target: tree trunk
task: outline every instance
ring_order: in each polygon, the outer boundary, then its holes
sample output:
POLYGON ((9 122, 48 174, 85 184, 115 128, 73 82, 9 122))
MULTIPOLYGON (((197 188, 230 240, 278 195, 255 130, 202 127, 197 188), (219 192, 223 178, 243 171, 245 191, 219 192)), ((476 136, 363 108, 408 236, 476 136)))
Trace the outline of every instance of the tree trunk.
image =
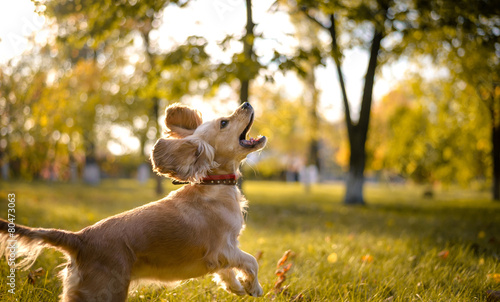
POLYGON ((355 166, 351 165, 347 176, 346 185, 346 189, 344 199, 344 203, 350 205, 365 205, 363 193, 364 178, 363 171, 361 171, 362 168, 355 166))
MULTIPOLYGON (((149 26, 145 31, 142 32, 142 36, 144 40, 145 45, 145 50, 148 60, 151 69, 154 69, 155 59, 155 54, 151 52, 150 44, 149 33, 151 29, 149 26)), ((161 126, 159 124, 159 114, 160 116, 159 107, 159 99, 155 94, 151 99, 153 104, 152 109, 152 116, 157 135, 160 135, 161 126)), ((155 175, 156 184, 155 191, 156 195, 164 195, 164 190, 162 184, 162 177, 156 174, 155 175)), ((148 77, 148 81, 150 80, 148 77)))
MULTIPOLYGON (((245 35, 243 39, 243 51, 245 62, 251 60, 253 52, 253 31, 255 24, 253 23, 252 10, 252 4, 251 0, 246 0, 246 17, 247 15, 246 31, 245 35)), ((241 103, 248 102, 249 94, 249 89, 250 79, 245 77, 240 80, 240 99, 241 103)))
POLYGON ((374 79, 377 65, 378 53, 380 49, 380 44, 383 37, 383 33, 375 29, 374 36, 372 42, 368 67, 366 73, 359 120, 356 125, 350 125, 349 137, 351 154, 350 157, 350 166, 346 184, 346 195, 343 201, 347 204, 365 204, 363 195, 364 173, 366 158, 365 147, 368 131, 373 93, 374 79))
POLYGON ((343 99, 345 120, 350 146, 350 155, 349 170, 346 182, 346 193, 344 200, 344 204, 364 204, 363 190, 364 180, 364 173, 366 157, 365 150, 365 145, 367 137, 371 108, 374 80, 377 63, 378 55, 383 37, 383 32, 375 26, 370 52, 370 57, 366 73, 359 119, 357 123, 353 123, 351 118, 349 105, 343 77, 341 69, 341 52, 336 40, 337 36, 335 24, 335 17, 332 13, 329 18, 331 23, 328 29, 332 40, 332 56, 335 62, 343 99))
MULTIPOLYGON (((253 23, 252 10, 252 0, 246 0, 246 17, 247 15, 246 31, 245 35, 243 39, 243 53, 246 61, 252 60, 253 48, 253 31, 255 24, 253 23)), ((250 79, 246 78, 240 79, 240 101, 243 105, 243 103, 248 102, 249 94, 250 79)), ((237 185, 241 192, 243 192, 243 179, 239 178, 237 185)))
POLYGON ((364 172, 366 159, 365 148, 366 136, 364 136, 359 125, 353 127, 352 133, 349 138, 350 146, 350 153, 349 170, 346 181, 346 188, 344 200, 344 204, 355 205, 361 205, 365 204, 363 191, 364 183, 364 172))
POLYGON ((306 86, 308 91, 309 97, 309 107, 310 135, 309 150, 307 164, 308 166, 311 165, 315 166, 318 172, 320 172, 321 164, 320 165, 319 146, 319 131, 320 123, 318 114, 317 110, 319 99, 317 90, 315 84, 316 80, 314 70, 314 63, 309 65, 310 70, 306 77, 306 86))
POLYGON ((493 168, 493 187, 492 185, 493 193, 493 199, 496 201, 500 201, 500 122, 496 122, 495 116, 492 116, 492 146, 493 168))
POLYGON ((93 185, 99 185, 101 178, 100 168, 97 162, 96 156, 95 145, 91 140, 91 138, 87 138, 86 147, 85 161, 83 173, 83 179, 85 183, 93 185))
MULTIPOLYGON (((158 135, 161 131, 160 132, 161 127, 158 123, 159 117, 159 98, 155 96, 154 98, 153 96, 153 112, 154 122, 157 129, 157 133, 158 135)), ((163 195, 164 191, 162 183, 163 177, 155 173, 156 186, 155 191, 157 195, 163 195)))

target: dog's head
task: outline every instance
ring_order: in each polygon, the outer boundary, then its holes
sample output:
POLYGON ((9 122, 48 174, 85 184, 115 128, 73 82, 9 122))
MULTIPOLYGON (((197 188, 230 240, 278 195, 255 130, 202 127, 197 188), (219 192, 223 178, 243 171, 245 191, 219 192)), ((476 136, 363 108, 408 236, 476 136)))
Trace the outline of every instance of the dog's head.
POLYGON ((152 150, 151 159, 154 171, 180 181, 198 182, 210 172, 214 174, 223 174, 236 173, 240 163, 250 153, 262 149, 266 143, 266 137, 246 139, 254 120, 254 111, 250 103, 244 103, 231 115, 203 123, 199 112, 186 106, 178 105, 173 105, 167 108, 165 121, 167 128, 166 137, 158 140, 152 150))

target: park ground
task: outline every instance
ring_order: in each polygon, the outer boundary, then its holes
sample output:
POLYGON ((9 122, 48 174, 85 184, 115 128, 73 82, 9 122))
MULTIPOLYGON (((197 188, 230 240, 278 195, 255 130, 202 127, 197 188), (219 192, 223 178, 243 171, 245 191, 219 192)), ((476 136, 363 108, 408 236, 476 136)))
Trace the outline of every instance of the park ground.
MULTIPOLYGON (((423 198, 423 189, 415 186, 366 185, 366 206, 346 206, 342 204, 343 185, 339 184, 324 184, 313 186, 308 194, 300 184, 246 181, 244 185, 245 193, 250 202, 246 228, 240 239, 240 248, 258 257, 260 266, 259 277, 265 292, 264 298, 241 298, 228 294, 216 286, 210 276, 186 282, 174 288, 159 286, 139 286, 130 293, 129 301, 405 301, 498 301, 490 295, 497 295, 500 290, 500 204, 489 200, 489 192, 449 188, 437 191, 432 199, 423 198), (280 286, 275 286, 277 279, 277 262, 287 250, 293 251, 282 267, 292 264, 290 270, 280 274, 286 278, 280 286)), ((133 180, 106 180, 99 186, 93 187, 81 184, 4 182, 0 184, 0 216, 5 219, 7 211, 7 195, 14 193, 16 197, 16 223, 30 226, 60 228, 76 231, 101 219, 157 199, 154 193, 152 182, 142 185, 133 180)), ((59 251, 45 250, 29 271, 17 272, 16 297, 21 301, 56 301, 61 291, 61 284, 57 278, 58 266, 63 260, 59 251)), ((12 299, 6 279, 2 278, 0 285, 0 301, 12 299)), ((6 276, 9 268, 3 258, 0 262, 1 275, 6 276)), ((168 190, 176 189, 168 184, 168 190)))

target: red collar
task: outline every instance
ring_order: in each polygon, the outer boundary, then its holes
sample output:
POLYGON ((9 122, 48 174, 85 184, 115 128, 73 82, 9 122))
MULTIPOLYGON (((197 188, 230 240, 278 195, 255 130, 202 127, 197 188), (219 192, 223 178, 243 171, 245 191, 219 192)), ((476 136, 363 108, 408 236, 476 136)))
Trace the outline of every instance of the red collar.
MULTIPOLYGON (((210 185, 236 185, 238 181, 237 176, 234 174, 227 174, 223 175, 209 175, 203 178, 200 182, 195 184, 210 185)), ((181 182, 173 180, 175 181, 171 182, 175 185, 185 184, 189 184, 189 182, 181 182)))
POLYGON ((230 185, 236 185, 237 183, 237 178, 235 174, 227 174, 223 175, 208 175, 207 177, 203 178, 200 184, 211 185, 221 184, 230 185))

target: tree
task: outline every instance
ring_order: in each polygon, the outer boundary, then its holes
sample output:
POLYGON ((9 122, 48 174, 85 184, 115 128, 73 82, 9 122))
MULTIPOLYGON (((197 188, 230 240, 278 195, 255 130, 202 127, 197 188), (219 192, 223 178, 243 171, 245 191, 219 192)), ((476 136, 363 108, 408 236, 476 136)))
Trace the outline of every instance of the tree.
POLYGON ((294 9, 293 5, 288 5, 291 20, 295 27, 295 37, 299 43, 299 48, 295 57, 295 61, 289 66, 282 64, 282 71, 286 72, 290 66, 304 81, 305 94, 302 100, 303 106, 307 108, 309 118, 309 122, 305 125, 308 130, 309 141, 308 143, 309 147, 306 164, 315 166, 318 171, 321 171, 320 146, 320 136, 319 132, 320 124, 320 117, 318 113, 319 99, 319 91, 316 85, 316 67, 325 65, 322 58, 327 53, 323 44, 318 37, 319 28, 314 24, 301 12, 294 9))
MULTIPOLYGON (((254 35, 254 29, 255 25, 253 21, 252 12, 252 0, 246 0, 246 14, 247 20, 245 30, 245 34, 243 37, 243 55, 244 61, 242 62, 243 66, 248 65, 253 65, 255 60, 253 48, 255 36, 254 35)), ((240 102, 243 103, 248 102, 249 92, 250 80, 254 78, 256 74, 253 72, 251 72, 252 68, 249 68, 248 72, 242 72, 239 74, 240 86, 240 102)))
MULTIPOLYGON (((113 66, 132 67, 134 71, 127 79, 123 79, 123 69, 115 69, 116 78, 114 84, 120 84, 120 97, 114 103, 115 109, 123 115, 117 120, 138 135, 141 146, 141 154, 145 156, 145 147, 148 141, 153 141, 160 135, 163 122, 159 118, 165 104, 162 100, 179 100, 182 95, 187 94, 191 81, 200 79, 199 74, 206 74, 201 66, 208 57, 204 49, 206 41, 198 37, 190 37, 185 45, 180 46, 168 54, 159 49, 156 40, 152 39, 153 33, 161 24, 162 12, 169 4, 186 5, 189 1, 126 1, 118 3, 112 0, 83 2, 59 0, 50 2, 35 1, 39 8, 47 16, 55 19, 59 28, 58 39, 64 45, 70 44, 73 51, 89 53, 86 57, 99 60, 113 66), (136 117, 126 113, 132 104, 138 109, 136 117), (118 52, 110 53, 108 45, 120 46, 118 52), (130 53, 134 53, 141 58, 133 63, 130 59, 130 53), (190 76, 180 76, 185 82, 176 80, 178 74, 184 74, 187 69, 190 76), (133 46, 131 41, 141 41, 142 49, 133 46), (194 68, 185 68, 184 63, 189 62, 194 68), (135 124, 142 126, 135 130, 135 124), (198 76, 191 76, 196 72, 198 76), (174 83, 179 85, 168 85, 174 83)), ((158 194, 162 193, 161 179, 158 175, 156 190, 158 194)))
POLYGON ((464 1, 428 1, 418 0, 416 6, 420 30, 414 31, 413 35, 405 35, 400 45, 401 51, 415 55, 431 55, 436 64, 449 70, 451 79, 457 83, 461 80, 474 88, 481 101, 489 111, 491 139, 492 177, 493 178, 492 193, 494 200, 500 200, 500 52, 500 6, 494 1, 464 1))
POLYGON ((403 29, 410 31, 414 26, 409 15, 411 3, 380 0, 376 1, 336 1, 330 2, 298 1, 298 6, 303 10, 307 17, 324 30, 328 32, 331 38, 331 50, 330 55, 335 63, 342 96, 342 100, 344 107, 344 115, 350 147, 349 169, 346 182, 346 191, 344 200, 345 204, 364 204, 363 189, 366 160, 366 152, 365 147, 369 129, 373 89, 377 67, 381 61, 387 61, 391 54, 395 39, 382 45, 382 40, 388 37, 392 38, 401 34, 403 29), (369 50, 369 60, 366 73, 358 121, 354 121, 351 112, 350 104, 347 95, 342 71, 343 49, 351 48, 360 47, 369 50), (367 31, 371 31, 371 35, 366 35, 367 31))
POLYGON ((488 175, 487 167, 492 163, 487 155, 487 120, 481 118, 486 112, 479 102, 469 99, 474 90, 463 82, 457 85, 446 77, 429 79, 424 79, 418 75, 413 75, 400 83, 395 89, 385 96, 374 109, 374 113, 384 113, 374 115, 371 126, 374 131, 366 145, 374 156, 368 162, 370 169, 387 171, 391 175, 400 175, 417 183, 438 184, 455 184, 466 185, 475 180, 484 180, 488 175))

